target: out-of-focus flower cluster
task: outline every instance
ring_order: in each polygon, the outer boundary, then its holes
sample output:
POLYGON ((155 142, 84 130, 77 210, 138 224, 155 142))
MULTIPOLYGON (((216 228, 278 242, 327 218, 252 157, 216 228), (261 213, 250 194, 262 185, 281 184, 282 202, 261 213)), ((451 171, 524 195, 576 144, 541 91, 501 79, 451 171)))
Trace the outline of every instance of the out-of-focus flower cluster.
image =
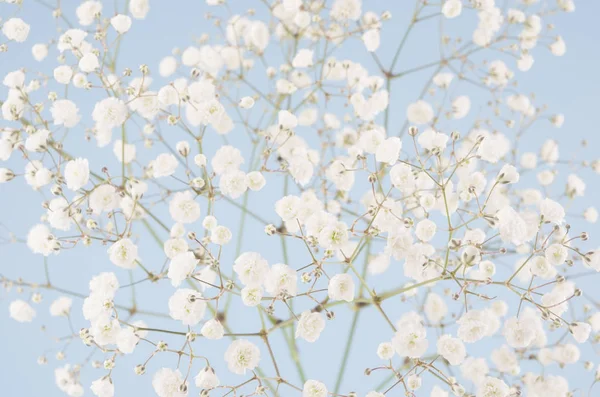
MULTIPOLYGON (((519 90, 515 79, 533 66, 536 52, 564 55, 567 47, 550 22, 554 14, 575 11, 573 0, 521 0, 501 7, 493 0, 418 0, 403 37, 385 36, 386 25, 396 23, 391 12, 372 12, 362 0, 205 1, 214 11, 204 17, 220 34, 205 36, 163 58, 159 65, 116 66, 121 44, 152 10, 148 0, 131 0, 113 10, 100 1, 86 0, 76 6, 77 21, 70 21, 59 5, 50 11, 61 28, 43 44, 29 42, 30 24, 17 16, 1 21, 1 51, 29 45, 35 62, 51 57, 57 60, 49 73, 29 66, 3 74, 0 183, 25 183, 40 195, 44 214, 24 239, 32 254, 45 257, 45 282, 1 277, 3 287, 22 293, 9 304, 10 317, 19 322, 33 322, 39 309, 66 319, 72 332, 65 337, 103 358, 72 363, 55 368, 57 386, 70 397, 82 396, 87 388, 97 397, 121 395, 113 371, 145 375, 158 396, 216 395, 357 396, 341 387, 347 352, 336 383, 303 370, 301 349, 319 349, 319 339, 337 319, 334 309, 373 310, 381 320, 368 325, 388 334, 366 361, 364 378, 351 381, 369 385, 373 376, 385 371, 386 383, 374 382, 367 397, 423 395, 424 385, 435 383, 428 396, 529 397, 565 397, 583 387, 560 375, 549 375, 545 367, 579 365, 593 371, 593 362, 580 363, 581 349, 599 339, 600 315, 588 304, 574 274, 600 271, 600 252, 589 247, 587 233, 569 227, 570 215, 595 223, 599 214, 594 207, 573 211, 572 206, 587 188, 578 170, 600 171, 600 161, 564 161, 556 141, 541 138, 538 146, 522 147, 523 135, 537 122, 560 128, 564 119, 519 90), (83 251, 101 245, 114 269, 92 277, 84 295, 53 284, 47 264, 67 250, 83 251), (415 25, 460 18, 476 22, 469 38, 445 30, 439 60, 404 70, 398 60, 415 25), (266 252, 238 252, 234 261, 222 260, 222 254, 260 231, 283 243, 284 255, 270 264, 266 252), (139 309, 140 293, 128 307, 114 302, 140 282, 171 291, 168 301, 154 312, 139 309), (393 83, 425 70, 432 74, 421 94, 402 92, 411 103, 401 109, 390 100, 393 83), (252 331, 232 329, 227 322, 230 301, 241 302, 245 310, 259 317, 262 326, 252 331), (107 167, 80 151, 83 139, 111 148, 119 167, 107 167), (286 181, 283 193, 268 192, 268 221, 248 204, 248 198, 278 181, 286 181), (215 209, 228 206, 242 209, 242 223, 238 229, 221 224, 215 209), (380 287, 378 275, 400 268, 403 275, 393 287, 380 287), (229 339, 227 350, 196 349, 195 341, 229 339), (92 366, 104 371, 90 386, 79 379, 92 366), (291 355, 297 367, 290 372, 279 367, 278 359, 291 355), (155 366, 158 356, 176 356, 176 367, 155 366), (125 355, 135 355, 140 363, 132 369, 119 366, 125 355), (265 230, 244 229, 244 216, 256 219, 265 230), (289 349, 272 349, 272 336, 283 336, 289 349), (148 257, 147 250, 159 243, 164 258, 148 257), (353 44, 354 56, 336 59, 336 53, 353 44), (85 323, 74 324, 70 313, 82 310, 85 323), (298 241, 302 248, 290 257, 285 246, 298 241), (482 354, 478 342, 486 339, 492 347, 489 354, 482 354), (215 363, 224 361, 230 374, 217 373, 215 363), (41 308, 42 296, 55 296, 49 308, 41 308), (402 124, 391 122, 391 113, 403 113, 402 124), (179 339, 177 345, 163 341, 165 334, 179 339), (82 101, 93 104, 89 112, 82 111, 82 101), (160 326, 175 319, 179 328, 160 326), (221 381, 234 375, 238 383, 221 381), (378 67, 364 67, 365 58, 378 67), (540 365, 523 367, 530 360, 540 365)), ((350 332, 347 344, 360 344, 350 332)))

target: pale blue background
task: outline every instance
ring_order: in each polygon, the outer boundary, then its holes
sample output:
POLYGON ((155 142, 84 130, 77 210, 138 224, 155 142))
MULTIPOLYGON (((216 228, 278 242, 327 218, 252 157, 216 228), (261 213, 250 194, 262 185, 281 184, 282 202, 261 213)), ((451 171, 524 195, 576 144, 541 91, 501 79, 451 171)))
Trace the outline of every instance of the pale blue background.
MULTIPOLYGON (((599 145, 597 118, 600 101, 600 58, 598 54, 600 2, 588 0, 577 2, 577 11, 572 14, 561 14, 551 19, 567 43, 567 54, 562 58, 552 57, 546 49, 536 48, 534 55, 536 63, 527 75, 516 72, 523 93, 535 92, 539 103, 547 103, 552 111, 565 113, 566 120, 562 129, 556 129, 548 123, 541 122, 528 133, 526 141, 538 147, 540 142, 550 137, 558 140, 563 158, 571 158, 576 152, 589 161, 596 158, 599 145), (584 138, 590 143, 584 151, 579 144, 584 138)), ((67 324, 61 319, 50 318, 47 312, 48 304, 58 295, 44 292, 45 302, 36 307, 38 315, 33 324, 20 324, 8 319, 8 303, 18 295, 13 291, 0 293, 0 382, 3 396, 62 396, 54 384, 53 368, 62 365, 53 358, 58 346, 50 338, 68 334, 67 324), (49 365, 38 366, 35 359, 42 354, 48 355, 49 365), (38 330, 43 323, 49 329, 44 333, 38 330)), ((202 17, 209 8, 201 1, 154 1, 146 21, 135 21, 123 44, 118 70, 128 66, 135 70, 142 61, 157 71, 159 60, 169 54, 174 46, 184 48, 203 32, 214 32, 214 28, 202 17)), ((380 375, 363 378, 364 368, 380 364, 375 352, 377 344, 391 336, 376 310, 367 309, 361 315, 355 342, 341 392, 355 391, 364 394, 384 378, 380 375)), ((299 340, 299 346, 308 377, 323 380, 333 389, 352 312, 338 309, 336 322, 331 322, 315 346, 299 340)), ((115 268, 107 261, 102 246, 86 250, 82 248, 49 259, 53 284, 85 293, 87 281, 92 275, 115 268)), ((34 63, 30 51, 31 45, 44 40, 54 23, 46 9, 30 0, 25 0, 20 16, 33 26, 26 44, 10 44, 10 52, 0 55, 0 72, 4 73, 26 65, 50 73, 55 54, 53 50, 41 66, 34 63)), ((22 182, 0 185, 0 221, 18 236, 23 237, 43 212, 39 204, 41 198, 22 182)), ((365 1, 364 10, 392 10, 393 21, 386 24, 383 33, 383 45, 377 52, 386 66, 396 45, 395 39, 403 34, 413 6, 413 1, 395 0, 365 1)), ((22 276, 29 281, 43 281, 43 262, 41 257, 32 255, 23 244, 0 246, 0 273, 12 278, 22 276)), ((437 28, 434 23, 424 23, 415 28, 396 69, 404 70, 437 58, 437 28)), ((118 396, 151 396, 150 375, 161 365, 176 367, 176 358, 169 356, 149 366, 149 375, 133 379, 131 367, 140 362, 128 357, 119 361, 114 377, 118 396)), ((395 82, 390 129, 398 128, 403 124, 406 104, 414 100, 430 72, 426 71, 395 82)), ((262 251, 271 264, 282 260, 279 241, 265 236, 261 224, 248 217, 245 230, 249 235, 241 249, 262 251)), ((98 150, 93 143, 84 142, 82 130, 74 129, 70 137, 71 145, 78 145, 77 152, 88 153, 92 163, 117 167, 110 147, 98 150)), ((265 190, 251 196, 250 206, 267 220, 276 221, 271 198, 281 194, 281 180, 273 179, 265 190)), ((161 281, 161 289, 142 284, 137 291, 147 299, 139 303, 140 308, 166 312, 166 300, 173 290, 167 282, 161 281)), ((210 356, 223 379, 232 383, 244 379, 228 375, 221 358, 228 341, 214 343, 196 342, 197 349, 210 356)), ((598 205, 598 176, 586 171, 582 175, 588 183, 587 198, 578 200, 570 209, 571 213, 579 213, 589 205, 598 205)), ((562 371, 555 365, 547 371, 568 377, 570 383, 587 390, 591 379, 590 374, 583 374, 581 364, 562 371)), ((228 319, 237 332, 255 332, 258 326, 247 311, 234 310, 228 319)), ((335 54, 340 60, 346 57, 363 62, 375 71, 374 64, 358 42, 335 54)), ((396 270, 371 280, 379 291, 404 282, 396 265, 396 270)), ((240 211, 221 205, 219 219, 236 233, 240 211)), ((154 245, 148 244, 141 253, 141 258, 155 270, 162 265, 162 258, 155 264, 152 259, 162 254, 154 245)), ((395 299, 384 305, 394 320, 414 306, 395 299)), ((302 246, 291 245, 291 265, 298 267, 308 259, 302 246)), ((233 11, 252 6, 263 16, 265 6, 259 1, 231 1, 233 11)), ((84 358, 89 352, 77 340, 67 351, 68 357, 75 360, 84 358)), ((600 228, 576 218, 571 223, 576 229, 589 231, 593 240, 600 228)), ((104 371, 86 368, 83 373, 84 385, 103 375, 104 371)), ((263 356, 260 364, 270 374, 274 373, 264 345, 257 340, 263 356)), ((294 367, 285 359, 280 363, 282 371, 298 384, 294 367)), ((240 147, 247 145, 246 136, 238 130, 228 137, 240 147)), ((77 298, 73 316, 77 328, 84 325, 77 298)), ((9 18, 16 8, 2 3, 0 10, 3 19, 9 18)), ((475 355, 489 355, 490 346, 484 344, 474 346, 475 355)), ((276 354, 286 348, 279 333, 273 343, 276 354)), ((140 360, 151 351, 145 343, 134 354, 140 360)), ((600 294, 592 290, 594 283, 586 280, 580 284, 598 299, 600 294)), ((92 103, 79 103, 83 115, 90 114, 92 103)), ((165 136, 172 131, 174 141, 185 138, 180 131, 165 130, 165 136)), ((10 161, 21 169, 23 162, 15 153, 10 161)), ((120 298, 123 304, 129 304, 129 291, 122 291, 120 298)), ((596 363, 598 357, 586 350, 583 357, 596 363)), ((449 25, 453 32, 464 29, 459 21, 449 25)), ((127 273, 119 273, 121 284, 128 283, 127 273)), ((137 155, 146 162, 153 157, 153 153, 137 155)), ((167 321, 166 327, 177 329, 177 323, 167 321)), ((276 53, 277 42, 271 42, 271 53, 276 53)), ((149 318, 148 325, 157 325, 158 320, 149 318)), ((228 252, 225 257, 232 260, 234 252, 228 252)), ((470 94, 474 92, 469 86, 463 91, 470 94)), ((475 93, 472 98, 486 98, 475 93)), ((390 395, 401 395, 399 389, 390 395)), ((198 394, 194 387, 190 395, 198 394)), ((141 270, 135 278, 142 278, 141 270)), ((156 341, 160 335, 151 335, 156 341)))

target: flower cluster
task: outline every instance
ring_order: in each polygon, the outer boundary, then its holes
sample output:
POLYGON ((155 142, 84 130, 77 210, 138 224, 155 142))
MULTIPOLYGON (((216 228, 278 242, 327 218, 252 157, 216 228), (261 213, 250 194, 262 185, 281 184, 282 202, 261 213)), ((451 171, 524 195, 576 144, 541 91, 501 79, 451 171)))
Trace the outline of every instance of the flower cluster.
MULTIPOLYGON (((73 22, 60 4, 51 12, 58 24, 57 35, 42 43, 29 43, 30 24, 17 16, 1 21, 2 52, 29 45, 36 63, 55 56, 52 70, 35 73, 29 66, 4 73, 0 141, 0 181, 2 190, 23 181, 42 201, 39 223, 29 225, 24 242, 33 256, 44 260, 43 282, 0 276, 1 286, 21 294, 8 304, 10 317, 19 322, 33 322, 44 295, 55 294, 48 313, 69 323, 69 334, 56 339, 69 342, 56 356, 61 361, 77 344, 94 358, 55 367, 56 386, 69 397, 80 397, 88 390, 97 397, 123 395, 114 371, 151 376, 147 382, 159 397, 184 397, 190 395, 357 396, 356 387, 366 396, 565 397, 588 386, 561 373, 568 365, 594 370, 594 363, 581 360, 587 345, 600 341, 600 316, 578 283, 578 276, 600 272, 600 251, 588 246, 588 233, 571 228, 570 217, 595 223, 599 213, 594 207, 572 210, 587 188, 580 171, 600 172, 600 160, 567 161, 555 140, 538 137, 539 146, 522 147, 523 135, 540 122, 560 129, 565 119, 518 89, 517 78, 532 69, 536 52, 564 56, 567 47, 550 22, 555 14, 575 11, 573 0, 499 2, 494 0, 418 0, 403 37, 385 37, 386 26, 398 23, 391 11, 369 11, 370 2, 361 0, 257 0, 255 9, 245 9, 247 1, 207 0, 206 20, 217 30, 164 57, 157 66, 116 67, 120 48, 152 12, 149 0, 131 0, 114 8, 95 0, 84 0, 76 8, 73 22), (440 60, 405 69, 399 59, 414 27, 434 20, 442 26, 461 20, 474 22, 469 36, 443 30, 440 60), (97 248, 109 267, 97 271, 83 292, 56 285, 51 270, 66 251, 83 252, 97 248), (345 355, 326 364, 336 378, 304 367, 303 351, 325 348, 327 337, 346 340, 345 355), (403 107, 391 100, 394 84, 426 70, 432 72, 421 93, 403 93, 409 104, 403 107), (363 342, 373 353, 361 359, 364 372, 343 382, 350 349, 363 342), (372 311, 368 337, 355 338, 359 313, 372 311), (256 316, 255 328, 237 327, 236 317, 256 316), (230 225, 228 211, 240 211, 240 225, 230 225), (121 368, 128 354, 139 360, 135 368, 121 368), (254 243, 259 232, 272 241, 266 248, 254 243), (350 311, 351 323, 335 313, 350 311), (337 54, 352 47, 352 58, 337 54), (91 383, 84 380, 87 372, 97 375, 91 383), (108 147, 106 159, 95 155, 108 147), (263 205, 248 204, 256 196, 263 205)), ((600 378, 600 370, 589 378, 592 385, 600 378)))

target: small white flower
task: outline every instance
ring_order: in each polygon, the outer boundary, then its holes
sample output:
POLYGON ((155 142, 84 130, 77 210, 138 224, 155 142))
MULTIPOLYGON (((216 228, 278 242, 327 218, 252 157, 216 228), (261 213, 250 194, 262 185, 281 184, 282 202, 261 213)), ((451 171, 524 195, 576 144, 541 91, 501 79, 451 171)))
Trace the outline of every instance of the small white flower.
POLYGON ((188 191, 175 193, 169 204, 169 212, 174 221, 186 224, 192 223, 199 219, 200 215, 200 205, 195 201, 193 195, 190 191, 188 191))
POLYGON ((53 301, 50 307, 50 314, 53 316, 68 316, 70 312, 72 304, 72 299, 68 297, 63 296, 53 301))
POLYGON ((303 68, 308 67, 313 65, 313 61, 314 51, 307 49, 300 49, 296 54, 292 62, 292 66, 295 68, 303 68))
POLYGON ((279 263, 273 265, 266 276, 265 285, 267 292, 273 296, 277 296, 284 293, 290 296, 295 296, 297 292, 297 275, 295 270, 284 264, 279 263))
POLYGON ((106 376, 96 380, 92 382, 90 389, 95 396, 100 397, 114 397, 114 385, 110 377, 106 376))
POLYGON ((127 269, 131 269, 135 268, 138 257, 138 247, 129 239, 125 238, 119 240, 112 245, 108 250, 109 257, 112 263, 120 267, 127 269))
POLYGON ((113 28, 120 34, 126 33, 131 28, 132 22, 130 17, 126 15, 121 14, 117 14, 109 20, 113 28))
POLYGON ((232 236, 231 230, 224 226, 219 225, 212 229, 210 237, 211 241, 212 242, 218 245, 226 245, 231 240, 232 236))
POLYGON ((348 274, 343 273, 334 275, 329 281, 328 288, 328 295, 330 299, 337 300, 343 300, 347 302, 350 302, 354 300, 355 289, 355 285, 352 277, 348 274))
POLYGON ((383 342, 378 345, 377 352, 378 357, 382 359, 383 360, 387 360, 391 359, 394 355, 395 353, 394 348, 392 344, 388 342, 383 342))
MULTIPOLYGON (((159 397, 184 397, 188 395, 187 390, 188 383, 183 381, 185 380, 179 370, 174 370, 167 368, 161 368, 153 375, 152 384, 154 390, 159 397), (185 392, 180 391, 182 385, 185 385, 185 392)), ((139 3, 139 0, 132 0, 130 3, 130 8, 132 3, 139 3)))
POLYGON ((328 393, 326 386, 322 383, 318 381, 314 380, 307 380, 304 384, 302 392, 302 397, 327 397, 328 393))
POLYGON ((169 267, 167 275, 171 281, 173 286, 177 287, 193 272, 196 267, 199 261, 195 257, 192 252, 187 251, 179 254, 173 258, 169 264, 169 267))
POLYGON ((466 356, 466 351, 465 347, 463 343, 460 339, 451 337, 450 335, 442 335, 437 342, 437 350, 438 354, 442 355, 452 365, 457 365, 461 364, 464 360, 466 356))
POLYGON ((225 361, 227 362, 229 370, 234 373, 242 375, 246 373, 247 370, 252 370, 257 367, 260 360, 260 351, 254 344, 247 340, 243 339, 239 339, 232 342, 227 349, 225 353, 225 361))
POLYGON ((208 339, 212 339, 214 340, 221 339, 224 335, 224 328, 218 320, 214 319, 210 319, 205 323, 201 329, 201 334, 208 339))
POLYGON ((36 314, 35 310, 26 302, 22 300, 18 299, 11 302, 9 306, 10 317, 17 321, 22 323, 25 322, 31 322, 36 314))
POLYGON ((202 320, 207 306, 206 301, 202 299, 202 295, 198 292, 190 289, 178 289, 169 299, 169 314, 173 319, 181 321, 182 324, 192 326, 197 324, 202 320))
POLYGON ((27 38, 31 27, 20 18, 10 18, 3 24, 2 28, 2 32, 8 40, 13 40, 17 42, 24 42, 27 38))
POLYGON ((301 315, 298 324, 296 328, 295 337, 304 339, 309 342, 315 342, 319 337, 321 333, 325 327, 325 321, 324 317, 321 313, 305 311, 301 315))
POLYGON ((205 389, 212 389, 220 385, 220 382, 212 367, 206 366, 201 370, 195 378, 195 385, 200 388, 205 389))
POLYGON ((255 101, 252 97, 248 96, 242 97, 239 103, 240 108, 245 109, 250 109, 254 106, 255 102, 255 101))

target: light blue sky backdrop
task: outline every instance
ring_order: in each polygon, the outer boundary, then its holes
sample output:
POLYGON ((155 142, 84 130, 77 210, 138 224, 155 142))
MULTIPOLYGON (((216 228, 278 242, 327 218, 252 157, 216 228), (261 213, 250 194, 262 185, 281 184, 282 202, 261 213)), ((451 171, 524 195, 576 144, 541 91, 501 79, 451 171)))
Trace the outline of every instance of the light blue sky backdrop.
MULTIPOLYGON (((600 39, 600 1, 581 0, 574 14, 561 14, 551 19, 568 45, 565 57, 558 58, 541 48, 534 50, 535 64, 528 74, 517 73, 520 91, 536 94, 539 103, 547 103, 552 111, 564 113, 566 120, 562 129, 555 129, 548 123, 539 123, 527 133, 524 144, 536 150, 541 142, 550 137, 558 140, 563 158, 595 159, 599 156, 598 111, 600 104, 600 59, 598 43, 600 39), (588 140, 588 149, 581 149, 581 140, 588 140)), ((0 293, 0 381, 3 396, 62 396, 54 384, 53 368, 62 364, 53 358, 59 346, 51 339, 69 334, 66 321, 48 316, 47 306, 58 294, 44 292, 45 302, 37 306, 38 315, 33 325, 16 323, 8 318, 8 303, 18 296, 14 291, 0 293), (44 353, 50 360, 46 366, 38 366, 35 360, 44 353), (48 328, 45 332, 39 331, 42 324, 48 328)), ((143 62, 156 72, 160 60, 176 47, 183 49, 204 32, 215 33, 215 28, 202 17, 210 9, 200 0, 163 1, 151 0, 151 9, 145 21, 134 21, 133 28, 125 37, 117 70, 129 67, 135 70, 143 62)), ((377 312, 368 308, 361 315, 341 392, 355 390, 363 395, 384 379, 376 373, 364 383, 363 370, 380 362, 375 353, 377 344, 392 337, 377 312)), ((312 346, 301 340, 299 346, 308 377, 324 381, 333 389, 350 323, 352 311, 340 309, 335 322, 330 322, 318 343, 312 346)), ((19 16, 31 25, 31 32, 26 44, 10 44, 10 51, 0 55, 0 74, 23 67, 34 72, 38 68, 49 74, 55 62, 55 49, 41 65, 33 61, 30 50, 34 43, 47 41, 55 23, 47 9, 32 0, 25 0, 19 16)), ((54 285, 86 293, 87 280, 99 272, 116 270, 107 260, 105 246, 79 249, 48 258, 54 285)), ((0 222, 22 239, 43 213, 39 196, 20 180, 14 183, 0 185, 0 222)), ((114 377, 118 396, 153 396, 150 377, 160 365, 176 367, 176 358, 170 357, 152 362, 146 376, 134 379, 132 367, 152 351, 147 344, 139 347, 135 355, 119 361, 114 377)), ((410 18, 414 2, 406 0, 366 0, 363 9, 379 12, 389 9, 394 19, 384 25, 381 48, 377 52, 384 64, 388 64, 410 18)), ((403 71, 439 58, 437 18, 419 25, 414 29, 398 62, 397 71, 403 71)), ((11 278, 22 277, 29 281, 43 281, 43 258, 30 253, 24 244, 0 245, 0 273, 11 278)), ((406 105, 416 99, 431 69, 394 82, 392 89, 390 131, 398 130, 404 122, 406 105)), ((283 261, 279 240, 265 236, 260 222, 248 217, 245 227, 246 235, 241 250, 258 250, 272 263, 283 261)), ((97 150, 95 143, 83 141, 83 130, 76 128, 70 134, 69 143, 76 152, 88 155, 92 164, 119 167, 113 157, 112 146, 97 150)), ((159 286, 144 284, 138 285, 139 306, 144 309, 167 313, 167 299, 174 290, 164 279, 159 286)), ((266 220, 276 222, 272 199, 281 195, 281 179, 271 178, 265 191, 251 195, 249 205, 266 220)), ((229 341, 210 342, 201 340, 196 343, 197 349, 213 359, 215 367, 224 381, 237 382, 242 378, 228 374, 221 357, 229 341)), ((569 213, 580 214, 588 205, 597 205, 600 192, 598 176, 586 171, 581 175, 588 183, 588 194, 569 209, 569 213)), ((253 332, 258 328, 255 315, 235 304, 228 320, 237 332, 253 332)), ((363 62, 374 73, 377 67, 358 40, 335 53, 338 59, 347 58, 363 62)), ((374 276, 369 280, 382 290, 405 282, 398 263, 394 263, 388 276, 374 276)), ((547 372, 565 374, 571 384, 587 389, 591 376, 581 374, 581 366, 561 370, 554 364, 547 372)), ((240 214, 233 206, 220 205, 217 214, 222 223, 232 229, 236 237, 240 214)), ((450 34, 470 31, 476 22, 474 14, 444 24, 450 34)), ((402 303, 399 298, 385 303, 393 320, 414 307, 414 302, 402 303)), ((163 263, 153 263, 154 258, 164 255, 155 245, 146 244, 141 252, 141 259, 157 269, 163 263)), ((65 352, 71 361, 83 360, 90 352, 77 339, 65 352)), ((259 16, 264 16, 265 8, 261 1, 236 0, 228 3, 234 11, 254 6, 259 16)), ((299 267, 307 260, 303 246, 290 244, 290 266, 299 267)), ((484 105, 476 100, 488 98, 464 83, 456 94, 467 93, 474 98, 472 113, 484 105)), ((588 230, 592 239, 600 237, 600 225, 588 225, 578 217, 572 223, 577 230, 588 230)), ((105 373, 101 370, 93 370, 88 367, 81 376, 89 396, 88 384, 105 373)), ((247 137, 238 128, 228 138, 238 146, 247 147, 247 137)), ((298 383, 295 368, 289 359, 281 361, 281 370, 298 383)), ((488 356, 491 345, 483 343, 468 347, 477 356, 488 356)), ((82 301, 75 299, 74 322, 78 327, 85 324, 79 308, 82 301)), ((261 364, 268 373, 273 373, 265 346, 259 342, 263 358, 261 364)), ((87 127, 93 101, 79 103, 87 127)), ((4 20, 14 14, 15 7, 0 3, 0 15, 4 20)), ((147 324, 176 328, 176 322, 149 318, 147 324)), ((286 345, 280 334, 273 341, 274 351, 282 353, 286 345)), ((166 129, 164 133, 176 141, 184 138, 179 131, 166 129)), ((591 281, 582 281, 591 296, 599 297, 591 281)), ((223 142, 210 134, 209 152, 223 142)), ((137 156, 145 163, 156 155, 155 151, 137 156)), ((118 296, 122 303, 129 304, 128 289, 118 296)), ((224 262, 234 259, 233 245, 225 254, 224 262)), ((588 360, 599 361, 592 351, 583 353, 588 360)), ((271 41, 269 54, 276 54, 277 41, 271 41)), ((10 164, 25 164, 15 153, 10 164)), ((62 2, 66 8, 75 8, 77 1, 62 2)), ((122 285, 129 282, 125 272, 119 274, 122 285)), ((266 61, 278 66, 279 56, 266 61)), ((68 11, 69 18, 75 20, 73 9, 68 11)), ((142 271, 135 273, 134 280, 142 277, 142 271)), ((74 98, 85 97, 73 92, 74 98)), ((92 359, 103 359, 97 353, 92 359)))

